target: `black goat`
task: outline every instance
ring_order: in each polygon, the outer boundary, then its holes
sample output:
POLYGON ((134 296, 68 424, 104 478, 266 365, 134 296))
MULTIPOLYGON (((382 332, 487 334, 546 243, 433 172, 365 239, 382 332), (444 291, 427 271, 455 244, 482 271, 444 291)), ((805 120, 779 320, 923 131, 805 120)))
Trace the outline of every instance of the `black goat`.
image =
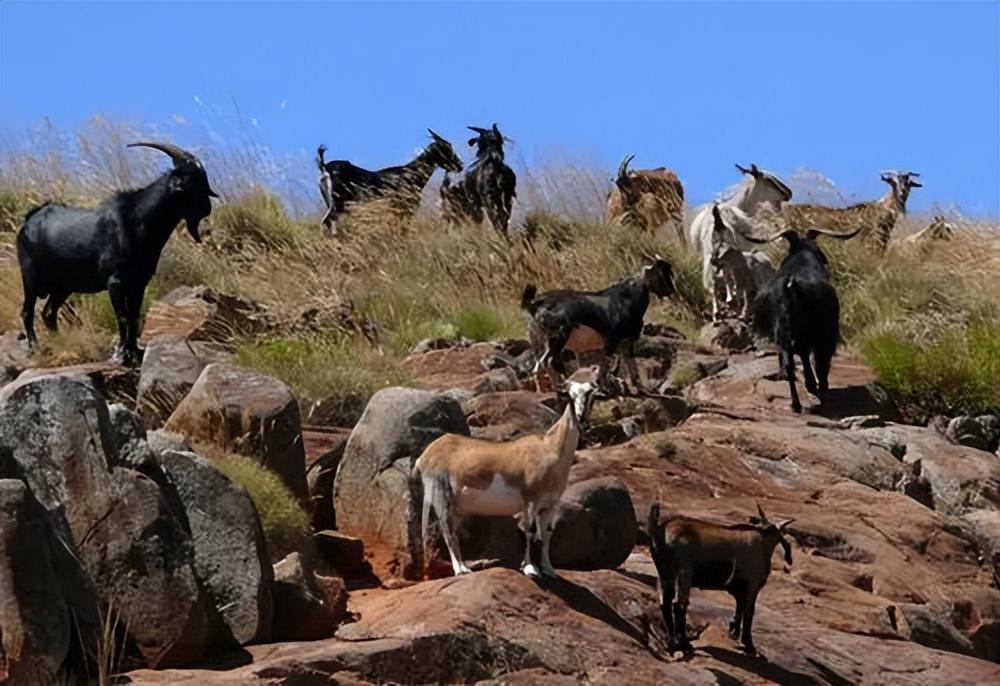
POLYGON ((142 356, 137 344, 140 310, 146 286, 155 272, 161 252, 178 222, 183 219, 192 238, 200 244, 199 223, 211 213, 211 199, 218 196, 210 187, 204 168, 195 156, 173 145, 140 141, 127 147, 143 146, 159 150, 171 157, 174 167, 146 187, 117 193, 93 210, 46 203, 29 211, 17 238, 17 255, 22 275, 24 294, 23 321, 29 346, 33 348, 38 343, 34 327, 35 299, 48 297, 42 313, 47 329, 56 330, 58 310, 71 294, 108 291, 118 324, 119 342, 114 357, 130 366, 137 364, 142 356))
POLYGON ((660 607, 667 631, 670 650, 691 648, 686 635, 686 614, 691 588, 728 591, 736 601, 736 610, 728 631, 734 639, 740 639, 748 654, 757 654, 751 634, 757 596, 769 577, 773 551, 779 543, 784 551, 784 560, 787 565, 792 565, 791 547, 784 533, 793 520, 776 523, 770 522, 758 504, 758 516, 750 518, 750 525, 725 526, 676 516, 661 523, 659 503, 652 503, 648 515, 647 526, 653 560, 657 570, 660 607))
POLYGON ((598 372, 597 384, 604 385, 610 356, 617 353, 622 344, 626 345, 626 364, 630 379, 638 391, 639 381, 634 356, 634 345, 642 333, 644 315, 649 305, 651 292, 662 298, 674 293, 672 266, 658 255, 638 276, 627 278, 598 292, 585 292, 570 290, 550 291, 538 296, 536 286, 528 284, 521 297, 521 307, 532 316, 529 335, 538 358, 534 370, 536 374, 548 362, 554 387, 561 388, 564 369, 562 354, 567 347, 572 349, 571 336, 582 327, 590 328, 600 337, 605 355, 598 372))
POLYGON ((744 234, 745 239, 763 244, 783 237, 789 244, 789 252, 772 280, 756 296, 751 307, 752 327, 756 333, 771 340, 778 348, 780 373, 785 375, 789 383, 792 410, 798 413, 802 408, 795 384, 795 354, 801 358, 806 389, 817 397, 828 390, 828 377, 832 359, 839 341, 839 301, 835 290, 828 280, 827 259, 815 240, 820 234, 848 240, 862 231, 862 227, 851 233, 845 234, 813 228, 803 237, 793 230, 784 231, 768 239, 760 239, 744 234), (810 363, 810 354, 814 360, 816 376, 810 363))
POLYGON ((477 147, 476 159, 464 176, 455 181, 446 175, 441 187, 441 198, 443 211, 446 221, 453 224, 465 220, 478 224, 482 222, 485 213, 496 230, 506 237, 511 216, 513 200, 516 195, 516 175, 504 161, 503 145, 506 140, 494 122, 492 129, 467 127, 478 134, 469 140, 469 145, 477 147))
POLYGON ((348 204, 373 200, 384 197, 391 199, 395 211, 405 218, 413 216, 419 204, 421 191, 428 182, 436 168, 440 167, 446 171, 460 172, 464 166, 448 141, 428 128, 432 141, 415 159, 404 165, 384 168, 376 171, 371 171, 357 166, 346 160, 324 161, 326 146, 320 145, 317 152, 317 163, 320 174, 318 181, 321 195, 328 210, 322 220, 323 226, 333 234, 337 235, 337 220, 348 204))

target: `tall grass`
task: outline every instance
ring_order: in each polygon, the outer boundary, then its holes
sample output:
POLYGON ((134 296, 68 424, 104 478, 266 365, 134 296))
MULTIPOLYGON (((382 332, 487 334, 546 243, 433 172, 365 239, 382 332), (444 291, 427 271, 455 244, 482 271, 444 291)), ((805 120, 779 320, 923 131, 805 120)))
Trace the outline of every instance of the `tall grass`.
MULTIPOLYGON (((608 175, 564 166, 519 173, 518 208, 512 239, 507 241, 485 226, 445 226, 433 206, 434 189, 424 189, 422 208, 413 220, 404 224, 375 204, 344 219, 341 239, 333 240, 318 227, 318 198, 291 191, 287 169, 269 158, 258 141, 250 140, 244 150, 198 151, 225 198, 203 225, 205 245, 195 245, 182 229, 169 242, 147 296, 165 294, 177 286, 203 284, 256 301, 268 310, 278 328, 262 339, 238 341, 238 362, 280 376, 299 394, 308 419, 345 424, 356 419, 369 394, 386 385, 412 383, 398 364, 415 342, 428 337, 486 339, 525 335, 525 321, 517 303, 526 283, 546 288, 597 289, 638 270, 652 254, 661 253, 674 265, 676 296, 651 307, 646 320, 670 324, 693 336, 710 310, 699 257, 667 236, 651 236, 626 227, 605 225, 600 218, 608 175)), ((955 240, 924 255, 895 246, 887 257, 876 256, 859 244, 824 241, 842 304, 842 330, 846 345, 869 361, 889 390, 918 414, 986 407, 990 400, 964 388, 989 385, 989 371, 971 380, 938 385, 939 397, 925 401, 920 381, 905 385, 901 378, 963 378, 943 367, 949 356, 933 353, 941 346, 956 346, 963 335, 969 356, 979 355, 978 326, 995 326, 1000 313, 1000 236, 995 225, 950 218, 959 230, 955 240)), ((125 154, 124 143, 144 133, 98 120, 69 141, 50 131, 39 132, 38 149, 29 154, 0 154, 0 328, 20 328, 20 279, 9 234, 26 208, 45 198, 93 205, 113 189, 149 181, 167 162, 154 155, 125 154)), ((60 336, 44 336, 50 359, 61 363, 101 358, 108 354, 116 327, 105 294, 71 298, 60 336)), ((929 218, 904 217, 895 232, 900 235, 923 228, 929 218)))

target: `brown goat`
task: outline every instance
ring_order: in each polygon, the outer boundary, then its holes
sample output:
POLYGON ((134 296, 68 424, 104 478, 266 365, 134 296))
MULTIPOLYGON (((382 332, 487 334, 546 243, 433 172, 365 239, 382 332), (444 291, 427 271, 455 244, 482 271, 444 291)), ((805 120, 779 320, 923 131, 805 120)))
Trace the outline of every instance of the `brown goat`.
POLYGON ((686 243, 683 222, 684 193, 682 184, 674 172, 664 167, 654 169, 628 171, 628 165, 635 156, 631 155, 626 157, 620 165, 614 187, 608 194, 606 206, 606 220, 636 227, 650 232, 667 223, 672 223, 681 243, 686 243))
POLYGON ((686 634, 686 614, 691 588, 728 591, 736 600, 736 612, 728 630, 734 639, 740 638, 747 654, 757 654, 752 639, 752 626, 756 600, 770 573, 770 561, 775 547, 779 544, 783 546, 785 563, 792 565, 791 547, 784 535, 785 529, 794 519, 775 524, 768 521, 758 504, 758 517, 751 517, 749 525, 725 526, 691 519, 676 517, 661 523, 659 503, 650 506, 647 523, 653 560, 657 570, 660 607, 667 631, 670 649, 691 650, 686 634))
POLYGON ((787 204, 783 209, 784 219, 788 228, 803 234, 811 228, 820 228, 845 233, 862 228, 862 236, 881 252, 886 250, 898 216, 906 213, 906 203, 912 188, 923 187, 915 178, 919 173, 888 171, 882 173, 881 179, 891 187, 880 200, 859 203, 845 208, 835 208, 812 204, 787 204))

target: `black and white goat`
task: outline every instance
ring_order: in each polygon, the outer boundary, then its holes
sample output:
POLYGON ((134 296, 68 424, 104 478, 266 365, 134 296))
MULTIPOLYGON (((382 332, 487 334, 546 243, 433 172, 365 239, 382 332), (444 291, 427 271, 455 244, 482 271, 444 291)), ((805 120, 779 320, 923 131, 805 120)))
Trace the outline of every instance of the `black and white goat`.
POLYGON ((503 143, 508 140, 494 123, 491 129, 469 126, 478 135, 467 142, 477 148, 476 159, 463 176, 454 180, 447 174, 441 186, 441 204, 444 217, 450 224, 468 220, 479 225, 486 214, 495 230, 506 236, 512 211, 513 200, 516 195, 516 175, 504 161, 503 143))
POLYGON ((751 307, 752 326, 756 333, 771 340, 778 348, 780 370, 788 380, 793 412, 801 412, 802 408, 795 384, 795 354, 801 358, 806 389, 817 397, 828 390, 828 374, 840 337, 839 322, 840 308, 836 291, 828 278, 826 257, 815 241, 820 234, 844 240, 854 237, 861 231, 862 227, 850 233, 843 234, 816 228, 808 230, 804 238, 792 230, 784 231, 768 239, 760 239, 744 234, 750 242, 765 243, 782 238, 788 241, 789 251, 771 282, 756 296, 751 307), (810 361, 811 355, 815 366, 815 377, 810 361))
POLYGON ((448 141, 428 128, 432 141, 414 160, 406 164, 373 171, 359 167, 346 160, 325 161, 325 145, 319 145, 316 162, 320 173, 318 180, 321 195, 328 210, 322 220, 323 226, 333 235, 337 235, 337 220, 348 204, 384 198, 390 199, 394 210, 404 217, 413 216, 419 204, 420 193, 438 167, 450 172, 459 172, 463 169, 461 161, 448 141))
POLYGON ((37 344, 34 322, 36 299, 48 297, 42 313, 47 329, 56 330, 58 310, 71 294, 108 291, 119 329, 119 344, 114 357, 128 365, 138 364, 141 356, 138 343, 140 309, 146 287, 156 270, 160 254, 178 223, 183 219, 192 238, 200 244, 199 223, 211 213, 211 198, 218 197, 211 188, 204 168, 195 156, 174 145, 140 141, 127 147, 143 146, 162 151, 173 160, 173 168, 145 187, 116 193, 95 209, 83 209, 47 203, 29 211, 15 243, 24 289, 23 322, 29 347, 37 344))
POLYGON ((564 369, 562 355, 576 331, 584 329, 603 340, 604 355, 598 374, 599 383, 604 383, 608 369, 610 356, 617 353, 621 347, 625 346, 625 361, 630 380, 638 391, 639 385, 638 371, 634 358, 634 345, 642 333, 643 319, 650 301, 650 292, 662 298, 672 295, 674 291, 672 266, 658 255, 638 276, 630 277, 599 291, 589 292, 570 290, 551 291, 538 295, 535 285, 527 285, 522 295, 520 306, 532 316, 529 335, 538 358, 535 368, 536 382, 538 372, 548 363, 554 387, 561 388, 564 369))

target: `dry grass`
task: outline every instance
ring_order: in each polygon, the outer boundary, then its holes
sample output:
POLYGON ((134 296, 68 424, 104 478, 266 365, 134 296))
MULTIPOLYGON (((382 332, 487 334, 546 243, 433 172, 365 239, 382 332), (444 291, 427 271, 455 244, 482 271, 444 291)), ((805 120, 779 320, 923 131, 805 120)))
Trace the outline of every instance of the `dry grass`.
MULTIPOLYGON (((318 421, 348 422, 357 415, 368 395, 384 385, 410 382, 398 364, 410 346, 425 337, 492 338, 523 335, 526 326, 516 303, 526 282, 545 288, 599 288, 638 270, 650 255, 661 252, 674 264, 678 296, 652 307, 647 320, 670 324, 692 336, 703 322, 710 303, 701 286, 699 258, 665 236, 655 237, 600 222, 607 175, 566 168, 519 174, 519 230, 509 243, 484 226, 445 226, 432 208, 433 190, 425 190, 422 209, 414 220, 403 225, 377 205, 342 222, 342 239, 332 240, 318 229, 317 199, 304 200, 281 167, 261 155, 259 145, 232 152, 198 151, 225 198, 203 227, 207 243, 197 247, 181 230, 168 244, 147 297, 183 285, 203 284, 259 302, 279 321, 293 321, 310 311, 315 321, 305 332, 292 326, 261 340, 239 341, 239 362, 279 375, 301 395, 306 414, 318 421), (334 315, 346 308, 356 320, 354 328, 334 315)), ((858 244, 826 242, 843 307, 843 334, 848 345, 875 363, 891 340, 895 356, 910 354, 899 342, 924 350, 946 333, 964 332, 972 322, 996 323, 1000 318, 1000 235, 995 224, 949 218, 958 228, 957 238, 925 255, 896 245, 886 259, 875 256, 858 244)), ((124 143, 141 135, 97 120, 71 146, 51 132, 39 134, 38 148, 45 154, 8 156, 0 167, 0 231, 17 227, 23 210, 42 199, 55 198, 92 205, 113 188, 149 181, 165 163, 155 155, 125 154, 124 143)), ((115 328, 105 295, 73 298, 63 318, 75 320, 57 336, 44 336, 46 361, 62 363, 106 357, 111 348, 115 328)), ((0 232, 0 328, 20 329, 21 281, 11 247, 12 234, 0 232)), ((924 227, 930 217, 907 217, 896 231, 900 237, 924 227)), ((958 411, 969 405, 961 396, 950 396, 933 402, 958 411)), ((919 394, 908 393, 904 402, 922 404, 919 394)))

